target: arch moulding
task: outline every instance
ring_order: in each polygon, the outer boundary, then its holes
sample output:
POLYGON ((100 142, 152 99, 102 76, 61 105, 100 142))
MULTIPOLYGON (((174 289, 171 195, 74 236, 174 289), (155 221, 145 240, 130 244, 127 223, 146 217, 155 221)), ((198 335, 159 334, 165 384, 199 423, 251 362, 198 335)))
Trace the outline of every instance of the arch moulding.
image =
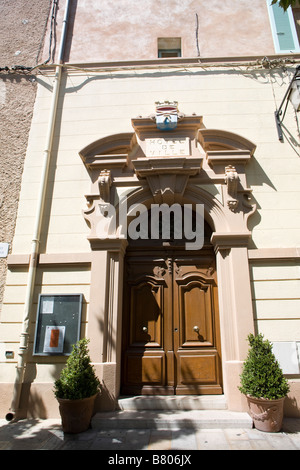
POLYGON ((140 117, 132 120, 133 132, 113 135, 100 139, 86 147, 80 152, 80 156, 89 173, 91 181, 91 191, 86 196, 88 206, 83 215, 90 228, 88 237, 93 253, 91 297, 91 311, 89 325, 92 358, 97 365, 105 386, 110 392, 107 396, 107 407, 111 408, 119 395, 120 373, 123 273, 123 260, 127 245, 126 234, 127 217, 135 204, 143 204, 148 208, 153 204, 203 204, 205 217, 212 230, 211 242, 215 249, 217 264, 224 392, 230 410, 243 410, 247 406, 237 388, 242 365, 247 353, 247 335, 254 330, 248 259, 248 244, 252 236, 246 223, 257 208, 251 202, 251 188, 247 186, 246 167, 255 150, 255 145, 244 137, 227 131, 205 128, 201 116, 180 116, 176 129, 160 132, 154 119, 140 117), (100 321, 103 326, 101 334, 96 326, 100 321), (101 283, 104 294, 98 294, 101 283))

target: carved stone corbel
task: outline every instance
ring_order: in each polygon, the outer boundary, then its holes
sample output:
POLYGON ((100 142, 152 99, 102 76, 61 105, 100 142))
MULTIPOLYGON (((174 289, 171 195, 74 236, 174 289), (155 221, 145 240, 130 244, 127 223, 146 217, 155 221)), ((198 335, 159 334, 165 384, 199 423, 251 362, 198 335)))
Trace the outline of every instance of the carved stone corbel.
POLYGON ((114 214, 111 204, 110 190, 112 182, 111 179, 111 170, 102 170, 99 175, 97 181, 99 190, 99 194, 94 194, 86 196, 88 204, 88 209, 82 212, 84 217, 91 229, 90 238, 99 238, 99 236, 103 237, 106 229, 108 229, 109 224, 114 214))
POLYGON ((110 202, 110 197, 111 177, 111 171, 109 170, 102 170, 100 173, 98 180, 99 191, 101 200, 101 202, 107 203, 110 202))
POLYGON ((227 193, 228 195, 227 204, 230 210, 234 212, 236 211, 238 206, 237 191, 239 177, 235 167, 231 165, 230 165, 226 167, 225 168, 225 183, 227 186, 227 193))
POLYGON ((100 198, 99 207, 101 214, 106 218, 108 214, 108 210, 110 202, 110 198, 111 176, 111 171, 109 170, 102 170, 98 178, 98 182, 100 198))

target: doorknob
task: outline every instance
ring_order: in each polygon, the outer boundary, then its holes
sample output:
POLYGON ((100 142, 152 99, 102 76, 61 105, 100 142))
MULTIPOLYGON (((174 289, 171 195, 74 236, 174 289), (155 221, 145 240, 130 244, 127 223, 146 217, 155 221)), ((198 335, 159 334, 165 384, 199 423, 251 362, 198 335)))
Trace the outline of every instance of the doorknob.
POLYGON ((145 333, 148 332, 148 329, 145 325, 142 329, 144 333, 145 331, 145 333))
POLYGON ((198 326, 194 326, 193 329, 194 331, 198 333, 199 331, 199 327, 198 326))

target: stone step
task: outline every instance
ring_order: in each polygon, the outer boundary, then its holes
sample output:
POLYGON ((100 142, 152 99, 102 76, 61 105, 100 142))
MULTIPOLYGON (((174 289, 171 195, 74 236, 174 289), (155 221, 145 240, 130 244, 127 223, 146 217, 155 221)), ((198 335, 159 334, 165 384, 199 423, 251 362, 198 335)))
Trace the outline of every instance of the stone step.
POLYGON ((196 429, 205 429, 252 428, 252 420, 248 413, 236 412, 225 410, 165 410, 120 410, 120 411, 96 413, 92 419, 92 428, 97 429, 154 429, 161 430, 196 429))
POLYGON ((192 395, 188 396, 148 396, 144 395, 140 396, 120 397, 118 401, 120 410, 195 410, 223 410, 227 409, 227 403, 224 395, 214 395, 196 396, 192 395))

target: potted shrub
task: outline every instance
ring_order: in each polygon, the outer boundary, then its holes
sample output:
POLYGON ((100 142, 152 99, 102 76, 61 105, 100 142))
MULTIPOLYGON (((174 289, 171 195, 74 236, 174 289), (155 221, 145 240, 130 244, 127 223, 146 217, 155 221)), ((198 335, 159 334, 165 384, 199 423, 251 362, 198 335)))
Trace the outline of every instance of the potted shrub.
POLYGON ((96 397, 100 390, 100 383, 96 375, 89 356, 88 345, 89 340, 83 339, 74 344, 71 354, 68 359, 65 367, 61 372, 59 379, 55 381, 54 388, 54 394, 58 401, 60 414, 61 414, 63 431, 67 433, 77 433, 85 431, 89 428, 94 408, 94 402, 96 397))
POLYGON ((247 396, 250 416, 252 417, 255 428, 268 432, 279 432, 282 426, 283 414, 283 402, 289 390, 288 380, 283 376, 281 368, 272 351, 272 344, 267 340, 265 340, 262 334, 255 336, 251 333, 248 337, 250 348, 242 370, 241 378, 240 391, 247 396))

